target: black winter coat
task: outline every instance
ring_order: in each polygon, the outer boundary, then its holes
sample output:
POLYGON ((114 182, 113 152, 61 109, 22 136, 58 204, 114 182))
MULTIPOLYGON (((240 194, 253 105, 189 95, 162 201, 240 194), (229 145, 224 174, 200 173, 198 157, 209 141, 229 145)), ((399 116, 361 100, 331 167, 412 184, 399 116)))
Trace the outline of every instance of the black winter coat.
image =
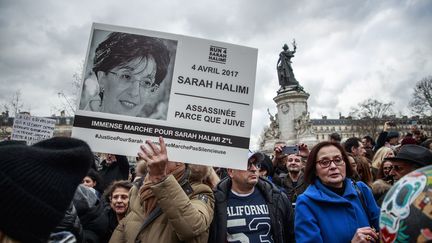
POLYGON ((83 241, 83 232, 81 224, 76 210, 72 202, 69 207, 65 213, 65 216, 58 226, 57 224, 55 230, 51 233, 55 233, 63 231, 67 231, 73 234, 75 237, 78 243, 84 242, 83 241))
POLYGON ((308 185, 304 180, 304 175, 301 171, 301 174, 299 178, 295 187, 294 188, 293 183, 289 175, 290 174, 285 174, 281 179, 281 185, 277 185, 282 187, 287 195, 288 198, 292 204, 296 202, 297 197, 305 191, 308 186, 308 185))
POLYGON ((108 227, 108 221, 104 214, 104 208, 101 202, 93 192, 82 184, 78 186, 73 199, 73 203, 75 207, 83 229, 84 242, 89 243, 100 243, 108 227))
MULTIPOLYGON (((294 237, 294 226, 293 222, 294 218, 291 204, 285 194, 271 182, 260 177, 256 186, 265 198, 269 209, 273 239, 275 243, 295 242, 294 237)), ((227 177, 219 182, 214 191, 215 199, 215 208, 213 221, 210 228, 209 243, 219 243, 227 241, 227 201, 228 193, 231 189, 232 182, 231 178, 227 177)))

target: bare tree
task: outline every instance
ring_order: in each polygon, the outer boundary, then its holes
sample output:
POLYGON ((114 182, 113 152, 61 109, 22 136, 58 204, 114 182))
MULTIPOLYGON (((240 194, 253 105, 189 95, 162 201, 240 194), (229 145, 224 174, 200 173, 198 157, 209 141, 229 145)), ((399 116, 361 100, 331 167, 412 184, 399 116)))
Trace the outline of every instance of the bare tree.
POLYGON ((373 99, 368 99, 359 103, 357 108, 353 108, 353 112, 350 112, 350 116, 357 118, 381 118, 385 116, 393 115, 392 107, 394 103, 392 102, 386 103, 373 99))
POLYGON ((82 75, 81 75, 83 67, 83 64, 81 64, 80 69, 73 74, 71 85, 71 89, 67 92, 65 92, 62 90, 58 92, 58 95, 61 100, 62 104, 61 107, 55 107, 54 109, 58 111, 65 111, 66 115, 71 116, 75 115, 76 108, 79 98, 82 75))
POLYGON ((417 114, 424 115, 432 115, 432 76, 427 76, 416 83, 413 94, 412 98, 409 104, 411 111, 417 114))
POLYGON ((359 133, 364 135, 368 135, 375 136, 378 132, 378 127, 383 124, 383 120, 387 117, 394 116, 393 109, 392 111, 393 102, 386 103, 373 99, 368 99, 359 103, 357 108, 352 108, 352 112, 348 113, 351 117, 356 118, 353 122, 358 128, 359 133))
POLYGON ((9 102, 8 104, 4 104, 4 107, 6 111, 11 111, 12 113, 11 115, 14 117, 21 112, 21 110, 24 106, 24 104, 21 98, 21 90, 16 90, 12 96, 10 97, 9 102))

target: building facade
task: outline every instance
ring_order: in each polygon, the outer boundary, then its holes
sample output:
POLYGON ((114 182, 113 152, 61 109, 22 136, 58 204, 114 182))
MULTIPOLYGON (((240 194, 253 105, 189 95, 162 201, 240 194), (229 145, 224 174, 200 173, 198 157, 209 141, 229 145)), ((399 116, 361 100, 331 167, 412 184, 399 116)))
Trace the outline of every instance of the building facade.
MULTIPOLYGON (((375 133, 371 134, 370 129, 367 124, 370 124, 370 120, 365 119, 361 120, 342 117, 338 119, 329 119, 326 117, 322 117, 322 119, 309 119, 312 123, 312 130, 318 142, 324 141, 328 140, 331 133, 336 133, 340 134, 343 141, 350 137, 362 137, 366 135, 371 135, 375 140, 382 129, 385 122, 391 120, 397 125, 393 128, 403 136, 410 132, 413 125, 416 125, 419 130, 423 132, 423 134, 429 138, 432 138, 432 117, 427 118, 411 117, 401 117, 403 118, 389 117, 379 119, 375 121, 376 127, 374 127, 375 133)), ((58 116, 44 117, 47 118, 54 119, 56 123, 54 132, 54 136, 71 136, 74 117, 69 117, 62 115, 58 116)), ((7 137, 11 135, 14 117, 9 117, 4 112, 0 117, 0 140, 6 139, 7 137)))
POLYGON ((432 118, 406 117, 399 118, 392 116, 374 120, 368 119, 356 119, 341 117, 338 119, 328 119, 325 116, 321 119, 311 119, 313 131, 316 137, 319 142, 329 140, 329 135, 332 133, 336 133, 340 134, 343 141, 351 137, 362 137, 368 135, 376 139, 383 128, 383 126, 386 121, 390 121, 394 122, 396 126, 392 130, 398 131, 403 136, 412 132, 413 125, 417 126, 417 129, 421 131, 426 136, 430 138, 432 137, 432 118))

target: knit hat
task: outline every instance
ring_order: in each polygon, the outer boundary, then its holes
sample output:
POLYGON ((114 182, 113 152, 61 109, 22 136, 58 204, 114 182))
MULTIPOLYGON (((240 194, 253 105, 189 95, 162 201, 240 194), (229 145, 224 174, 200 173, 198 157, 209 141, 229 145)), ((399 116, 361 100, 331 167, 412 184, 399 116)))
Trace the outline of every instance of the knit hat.
POLYGON ((417 142, 414 138, 410 137, 405 137, 401 142, 401 144, 402 146, 408 144, 417 144, 417 142))
POLYGON ((414 163, 421 166, 426 166, 432 164, 432 152, 428 149, 421 146, 410 144, 406 144, 408 145, 401 146, 400 150, 395 157, 386 158, 386 160, 395 161, 403 161, 409 163, 414 163))
POLYGON ((66 210, 70 204, 77 187, 85 176, 93 160, 93 155, 88 145, 83 141, 74 138, 56 137, 28 146, 14 142, 1 142, 0 147, 0 190, 2 194, 0 198, 0 230, 13 239, 23 242, 42 242, 47 240, 51 231, 56 227, 63 218, 66 210))

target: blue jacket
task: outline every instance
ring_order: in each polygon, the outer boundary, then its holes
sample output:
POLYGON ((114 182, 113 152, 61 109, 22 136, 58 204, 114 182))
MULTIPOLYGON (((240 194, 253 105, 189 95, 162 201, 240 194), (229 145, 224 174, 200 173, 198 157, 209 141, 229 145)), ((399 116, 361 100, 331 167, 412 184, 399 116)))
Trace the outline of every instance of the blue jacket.
MULTIPOLYGON (((318 178, 314 183, 309 186, 304 193, 299 196, 296 202, 295 225, 295 234, 296 242, 311 242, 315 243, 320 242, 351 242, 352 239, 357 229, 362 227, 369 226, 369 221, 361 202, 358 194, 350 179, 345 179, 345 191, 342 197, 338 195, 324 186, 318 178)), ((357 182, 358 187, 362 193, 369 217, 373 227, 378 230, 379 228, 379 209, 373 197, 371 190, 362 182, 357 182)))

